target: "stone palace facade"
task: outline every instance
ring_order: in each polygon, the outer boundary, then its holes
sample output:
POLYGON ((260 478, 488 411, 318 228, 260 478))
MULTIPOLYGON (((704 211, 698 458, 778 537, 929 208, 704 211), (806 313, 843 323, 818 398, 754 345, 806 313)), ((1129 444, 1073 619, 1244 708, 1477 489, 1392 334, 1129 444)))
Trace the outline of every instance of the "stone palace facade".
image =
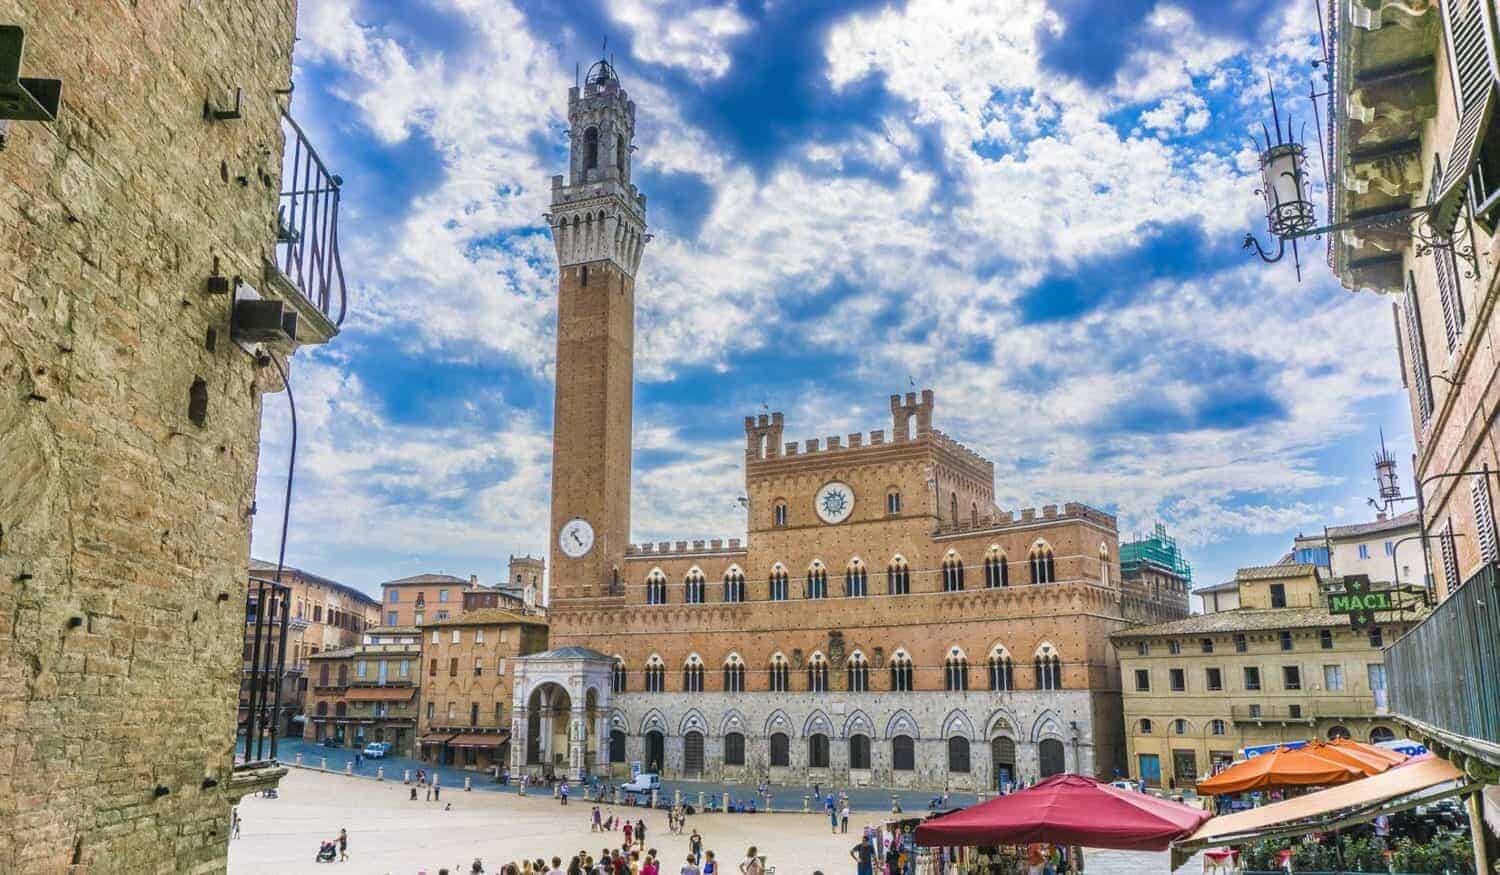
POLYGON ((629 544, 635 272, 646 240, 645 198, 630 181, 635 109, 610 66, 601 60, 569 95, 571 163, 568 177, 554 177, 551 222, 560 268, 552 510, 551 651, 517 660, 510 764, 514 772, 624 775, 633 764, 674 777, 774 783, 816 781, 884 786, 975 789, 1067 771, 1107 775, 1123 763, 1124 743, 1117 661, 1107 636, 1130 622, 1158 622, 1186 615, 1186 590, 1151 592, 1121 587, 1115 518, 1077 503, 1006 513, 994 505, 994 465, 935 427, 933 391, 890 396, 891 428, 800 442, 785 441, 780 412, 744 419, 748 538, 629 544))

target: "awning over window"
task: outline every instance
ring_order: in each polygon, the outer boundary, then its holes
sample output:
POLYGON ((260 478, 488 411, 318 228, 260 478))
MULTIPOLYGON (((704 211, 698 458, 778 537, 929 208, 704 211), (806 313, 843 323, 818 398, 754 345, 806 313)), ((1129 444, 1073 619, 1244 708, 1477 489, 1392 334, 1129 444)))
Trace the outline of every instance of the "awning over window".
POLYGON ((415 693, 415 687, 354 687, 347 690, 343 697, 347 701, 380 701, 407 702, 411 700, 415 693))
POLYGON ((419 744, 428 745, 441 745, 456 737, 455 733, 433 733, 424 736, 419 739, 419 744))
POLYGON ((473 733, 459 734, 448 741, 449 746, 461 748, 496 748, 507 741, 510 734, 507 730, 496 734, 483 734, 473 733))
POLYGON ((1186 856, 1207 845, 1238 844, 1273 835, 1284 836, 1324 830, 1369 820, 1379 814, 1399 811, 1458 792, 1469 783, 1465 775, 1447 761, 1427 755, 1378 775, 1253 809, 1210 819, 1189 836, 1174 844, 1174 860, 1178 854, 1186 856))

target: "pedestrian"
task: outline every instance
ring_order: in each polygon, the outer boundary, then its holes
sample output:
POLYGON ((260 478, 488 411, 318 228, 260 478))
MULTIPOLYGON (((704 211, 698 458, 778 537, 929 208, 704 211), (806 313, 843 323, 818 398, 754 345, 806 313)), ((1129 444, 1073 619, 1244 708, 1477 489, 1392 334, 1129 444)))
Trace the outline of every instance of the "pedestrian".
POLYGON ((426 801, 432 801, 434 789, 434 787, 428 784, 426 791, 426 801))
POLYGON ((546 871, 546 875, 565 875, 560 857, 554 856, 551 860, 551 868, 546 871))
POLYGON ((750 846, 746 853, 746 859, 740 864, 739 869, 742 875, 764 875, 764 868, 755 846, 750 846))
POLYGON ((831 825, 831 833, 838 834, 839 822, 838 813, 830 803, 825 809, 826 812, 829 817, 831 825))
POLYGON ((850 810, 846 800, 839 814, 841 826, 841 833, 847 834, 850 815, 850 810))
POLYGON ((696 862, 696 858, 691 854, 686 857, 686 861, 680 871, 680 875, 701 875, 701 871, 696 862))
POLYGON ((569 792, 569 786, 565 781, 560 788, 560 799, 561 805, 565 806, 568 804, 569 792))
POLYGON ((624 838, 624 843, 626 848, 630 848, 632 846, 634 830, 633 825, 627 820, 624 824, 623 828, 624 838))
POLYGON ((653 852, 649 853, 641 868, 640 875, 660 875, 659 866, 656 860, 653 848, 653 852))
POLYGON ((338 837, 338 842, 340 858, 340 862, 348 861, 347 855, 348 837, 345 829, 341 828, 338 837))
POLYGON ((238 808, 234 807, 231 813, 231 839, 239 838, 241 829, 242 820, 238 812, 238 808))
POLYGON ((417 801, 417 789, 414 785, 410 787, 410 801, 417 801))
POLYGON ((601 808, 596 804, 592 809, 591 816, 591 832, 598 832, 601 830, 602 822, 601 808))
POLYGON ((857 875, 874 875, 873 868, 874 850, 869 840, 864 839, 850 849, 850 857, 857 862, 857 875))
POLYGON ((440 788, 435 779, 432 785, 432 797, 434 801, 440 801, 440 788))
POLYGON ((702 857, 702 838, 696 828, 691 833, 689 840, 689 852, 696 860, 702 857))
POLYGON ((704 852, 704 861, 702 865, 702 875, 719 875, 719 869, 713 850, 704 852))
POLYGON ((640 846, 644 848, 646 844, 646 825, 643 819, 638 819, 636 825, 635 832, 636 840, 639 842, 640 846))

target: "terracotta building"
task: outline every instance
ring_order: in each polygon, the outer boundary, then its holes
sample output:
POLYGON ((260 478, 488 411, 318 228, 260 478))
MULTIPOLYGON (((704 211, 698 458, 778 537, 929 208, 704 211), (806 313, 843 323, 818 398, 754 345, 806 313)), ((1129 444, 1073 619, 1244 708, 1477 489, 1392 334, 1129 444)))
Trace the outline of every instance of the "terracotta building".
POLYGON ((936 428, 933 391, 890 396, 890 429, 788 442, 780 412, 744 419, 748 541, 708 539, 629 545, 635 271, 645 244, 645 198, 631 182, 634 108, 610 66, 601 60, 568 98, 572 148, 569 174, 553 178, 552 228, 560 270, 549 605, 553 650, 521 660, 515 682, 511 759, 513 771, 622 772, 630 761, 677 776, 784 781, 814 780, 935 787, 981 787, 1068 770, 1108 775, 1123 759, 1117 665, 1107 635, 1131 621, 1155 622, 1184 614, 1186 592, 1154 599, 1122 590, 1114 517, 1076 502, 1011 513, 995 507, 993 464, 936 428))
POLYGON ((477 578, 465 579, 451 575, 427 573, 381 583, 381 626, 414 626, 433 621, 457 616, 463 612, 463 592, 477 587, 477 578))
POLYGON ((451 618, 429 622, 421 627, 421 704, 418 730, 420 758, 436 763, 486 769, 508 762, 513 670, 515 658, 546 650, 548 630, 544 618, 495 608, 481 608, 451 618))
POLYGON ((418 718, 421 650, 420 631, 417 627, 380 627, 364 632, 358 644, 312 655, 308 660, 309 685, 303 738, 313 742, 333 738, 340 746, 361 747, 372 742, 389 742, 395 754, 412 756, 418 718))
POLYGON ((1130 776, 1154 786, 1187 788, 1222 765, 1241 757, 1244 747, 1320 738, 1352 737, 1363 742, 1392 739, 1395 725, 1389 714, 1382 648, 1409 629, 1415 619, 1385 619, 1368 630, 1354 630, 1346 617, 1327 612, 1327 592, 1341 588, 1339 582, 1325 583, 1316 565, 1289 563, 1242 569, 1236 575, 1235 607, 1159 624, 1124 629, 1110 635, 1119 649, 1130 776))
MULTIPOLYGON (((277 719, 269 713, 280 707, 279 733, 302 735, 308 679, 306 673, 308 657, 317 653, 352 646, 360 641, 364 630, 379 623, 379 602, 355 588, 296 568, 282 568, 280 583, 286 587, 286 657, 281 663, 280 697, 268 696, 261 700, 262 715, 277 719)), ((271 610, 262 618, 258 603, 258 582, 276 580, 276 563, 250 559, 248 571, 251 583, 242 656, 245 666, 240 694, 240 724, 244 725, 251 699, 250 667, 256 656, 256 629, 261 625, 260 665, 277 666, 276 650, 281 646, 280 628, 282 612, 271 588, 267 590, 271 610)), ((260 682, 271 686, 275 682, 266 676, 260 682)))

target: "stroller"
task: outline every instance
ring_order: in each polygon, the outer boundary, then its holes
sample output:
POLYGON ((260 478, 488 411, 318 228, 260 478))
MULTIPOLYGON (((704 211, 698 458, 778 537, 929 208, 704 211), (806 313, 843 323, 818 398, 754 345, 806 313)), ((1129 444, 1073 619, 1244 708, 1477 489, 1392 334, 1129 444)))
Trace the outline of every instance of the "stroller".
POLYGON ((329 841, 321 842, 320 848, 315 858, 315 862, 335 862, 337 859, 337 846, 335 842, 329 841))

